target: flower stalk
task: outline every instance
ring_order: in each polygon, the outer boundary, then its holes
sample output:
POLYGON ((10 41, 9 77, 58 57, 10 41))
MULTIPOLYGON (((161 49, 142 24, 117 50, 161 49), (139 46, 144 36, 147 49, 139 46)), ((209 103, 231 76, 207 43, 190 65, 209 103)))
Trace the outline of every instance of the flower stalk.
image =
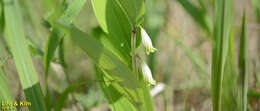
POLYGON ((136 53, 135 48, 136 50, 136 34, 137 30, 135 26, 132 31, 132 42, 131 40, 132 45, 131 43, 132 47, 131 53, 132 55, 132 67, 133 71, 136 76, 137 80, 138 79, 137 66, 136 53))

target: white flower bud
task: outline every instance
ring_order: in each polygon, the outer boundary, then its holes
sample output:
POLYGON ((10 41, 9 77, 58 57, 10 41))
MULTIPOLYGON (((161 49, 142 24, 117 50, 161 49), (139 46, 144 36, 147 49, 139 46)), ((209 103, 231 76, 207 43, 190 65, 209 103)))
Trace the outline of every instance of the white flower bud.
POLYGON ((155 85, 156 83, 157 82, 153 79, 151 71, 147 64, 144 62, 143 61, 141 65, 143 77, 145 82, 149 84, 150 85, 155 85))
POLYGON ((141 31, 142 43, 146 49, 146 53, 149 55, 151 53, 155 52, 157 49, 153 47, 152 42, 150 38, 144 29, 141 27, 141 31))

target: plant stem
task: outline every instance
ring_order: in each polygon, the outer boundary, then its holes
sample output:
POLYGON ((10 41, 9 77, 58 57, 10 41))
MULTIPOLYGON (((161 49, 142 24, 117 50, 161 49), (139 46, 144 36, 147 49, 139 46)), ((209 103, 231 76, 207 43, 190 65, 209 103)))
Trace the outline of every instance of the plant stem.
POLYGON ((132 42, 132 52, 131 50, 132 56, 132 68, 135 75, 136 73, 136 77, 138 80, 138 76, 136 62, 137 64, 136 59, 136 50, 135 52, 136 46, 136 27, 134 27, 132 31, 132 39, 131 44, 132 42))

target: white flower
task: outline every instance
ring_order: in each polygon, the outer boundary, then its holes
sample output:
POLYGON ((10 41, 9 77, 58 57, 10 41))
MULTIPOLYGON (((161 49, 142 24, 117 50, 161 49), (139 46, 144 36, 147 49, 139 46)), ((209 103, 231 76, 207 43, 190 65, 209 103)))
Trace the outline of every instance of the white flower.
POLYGON ((141 65, 143 77, 145 82, 149 84, 149 85, 152 84, 150 85, 155 85, 156 83, 157 82, 153 79, 151 71, 147 64, 144 62, 143 61, 141 65))
POLYGON ((141 27, 141 31, 142 43, 146 49, 146 53, 149 55, 151 53, 155 52, 157 49, 153 47, 152 42, 150 38, 144 29, 141 27))

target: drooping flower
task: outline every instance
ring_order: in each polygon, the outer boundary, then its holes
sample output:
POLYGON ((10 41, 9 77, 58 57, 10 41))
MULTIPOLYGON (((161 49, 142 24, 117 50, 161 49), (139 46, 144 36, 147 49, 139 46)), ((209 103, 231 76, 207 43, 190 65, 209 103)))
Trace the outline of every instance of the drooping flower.
POLYGON ((157 49, 153 47, 152 42, 146 31, 141 27, 141 31, 142 43, 145 48, 146 48, 146 52, 149 56, 149 54, 155 52, 157 49))
POLYGON ((157 82, 153 79, 151 71, 147 64, 144 62, 143 61, 141 65, 143 77, 145 82, 149 84, 150 85, 155 85, 156 83, 157 82))

